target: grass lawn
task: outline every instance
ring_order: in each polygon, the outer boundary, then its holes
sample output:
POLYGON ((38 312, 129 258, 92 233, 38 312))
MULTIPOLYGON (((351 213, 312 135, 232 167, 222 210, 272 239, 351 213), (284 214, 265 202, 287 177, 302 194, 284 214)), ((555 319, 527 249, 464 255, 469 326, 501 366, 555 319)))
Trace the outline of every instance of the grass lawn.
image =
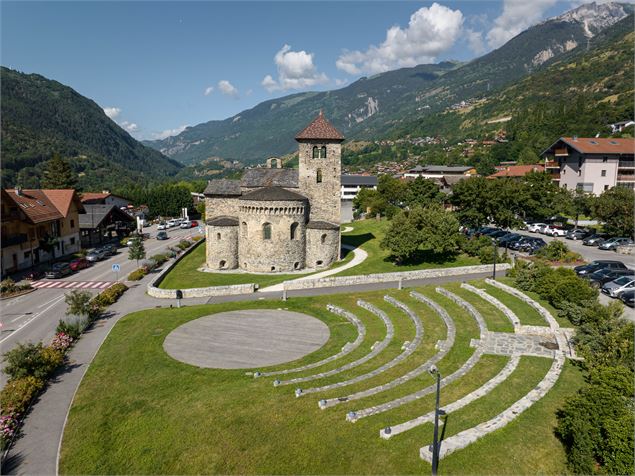
POLYGON ((453 267, 473 265, 477 265, 481 262, 476 258, 461 254, 448 261, 440 261, 425 253, 421 253, 420 260, 412 264, 396 265, 388 259, 390 254, 387 250, 380 249, 380 244, 390 224, 387 220, 378 221, 369 219, 350 223, 354 230, 342 235, 342 243, 360 247, 368 253, 368 257, 364 262, 357 266, 339 273, 338 276, 343 276, 415 270, 423 269, 453 267))
MULTIPOLYGON (((343 403, 331 409, 319 410, 318 399, 345 395, 384 383, 411 370, 434 354, 437 340, 445 338, 445 325, 431 309, 409 297, 408 291, 389 291, 292 299, 288 301, 259 301, 145 310, 125 316, 114 327, 87 372, 76 395, 65 430, 60 461, 60 474, 410 474, 428 473, 431 466, 418 458, 419 447, 431 442, 433 425, 427 424, 386 441, 379 438, 379 429, 424 414, 434 408, 434 394, 381 414, 365 418, 354 424, 345 421, 345 412, 392 400, 433 383, 431 375, 423 375, 395 388, 361 400, 343 403), (407 315, 382 300, 386 292, 405 303, 420 316, 424 327, 423 343, 407 360, 371 379, 331 391, 294 398, 292 386, 272 387, 272 378, 252 379, 242 370, 201 369, 172 360, 161 347, 166 336, 174 329, 191 320, 217 312, 236 309, 281 308, 307 313, 325 322, 331 330, 330 340, 319 350, 299 360, 266 370, 291 368, 325 358, 356 338, 355 326, 329 312, 324 308, 330 302, 355 313, 368 329, 363 345, 343 358, 320 368, 291 376, 310 375, 352 362, 367 354, 373 342, 382 340, 387 330, 379 318, 355 305, 359 297, 388 312, 395 326, 395 336, 388 347, 368 362, 331 377, 304 383, 303 388, 336 382, 369 372, 400 354, 402 341, 414 338, 414 327, 407 315)), ((505 428, 442 460, 438 470, 448 474, 561 474, 566 471, 563 448, 553 435, 555 412, 565 397, 574 393, 581 384, 581 375, 573 365, 567 363, 556 386, 540 401, 505 428)), ((446 438, 497 414, 537 385, 551 364, 549 359, 524 356, 515 372, 491 393, 447 417, 446 438)), ((455 345, 438 365, 444 376, 459 368, 474 351, 468 341, 479 336, 473 317, 429 286, 418 289, 446 308, 458 326, 455 345)), ((485 355, 464 377, 442 389, 442 403, 453 401, 481 386, 507 363, 508 356, 485 355)), ((488 310, 488 325, 501 318, 488 310)))

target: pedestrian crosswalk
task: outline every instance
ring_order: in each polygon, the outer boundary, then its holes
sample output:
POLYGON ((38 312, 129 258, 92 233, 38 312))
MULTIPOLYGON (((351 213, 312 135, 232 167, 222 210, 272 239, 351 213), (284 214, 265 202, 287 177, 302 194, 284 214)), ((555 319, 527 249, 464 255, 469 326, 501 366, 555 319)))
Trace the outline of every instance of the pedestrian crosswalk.
POLYGON ((104 289, 110 286, 114 282, 110 281, 74 281, 52 280, 39 280, 31 283, 32 287, 40 289, 54 289, 52 288, 61 289, 104 289))

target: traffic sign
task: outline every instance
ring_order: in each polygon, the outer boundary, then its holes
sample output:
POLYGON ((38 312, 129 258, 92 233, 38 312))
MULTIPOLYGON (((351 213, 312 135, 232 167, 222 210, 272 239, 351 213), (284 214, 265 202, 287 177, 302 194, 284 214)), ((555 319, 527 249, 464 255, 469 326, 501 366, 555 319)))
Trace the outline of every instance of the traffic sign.
POLYGON ((120 270, 120 265, 118 264, 112 264, 112 271, 115 272, 119 272, 120 270))

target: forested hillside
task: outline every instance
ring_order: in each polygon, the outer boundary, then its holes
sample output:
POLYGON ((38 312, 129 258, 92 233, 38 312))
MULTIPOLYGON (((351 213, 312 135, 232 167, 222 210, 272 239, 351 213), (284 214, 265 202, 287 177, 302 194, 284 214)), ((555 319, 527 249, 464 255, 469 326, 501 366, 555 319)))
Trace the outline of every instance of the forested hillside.
POLYGON ((155 180, 174 175, 182 168, 180 164, 141 144, 107 117, 100 106, 65 85, 36 74, 25 74, 4 67, 0 69, 1 82, 1 125, 2 187, 10 187, 18 184, 24 187, 38 187, 42 171, 42 163, 56 153, 68 158, 72 168, 79 176, 79 187, 97 189, 113 187, 124 182, 132 182, 143 179, 155 180))

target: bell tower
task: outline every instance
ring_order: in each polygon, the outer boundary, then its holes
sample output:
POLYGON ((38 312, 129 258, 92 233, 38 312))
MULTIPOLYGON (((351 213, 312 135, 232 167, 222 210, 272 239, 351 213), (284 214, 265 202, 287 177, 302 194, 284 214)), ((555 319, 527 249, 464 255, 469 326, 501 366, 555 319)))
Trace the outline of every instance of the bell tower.
POLYGON ((300 193, 310 199, 310 221, 323 221, 335 224, 340 224, 341 156, 341 144, 345 137, 324 117, 321 110, 319 115, 304 129, 296 135, 295 139, 299 144, 299 183, 300 193))

